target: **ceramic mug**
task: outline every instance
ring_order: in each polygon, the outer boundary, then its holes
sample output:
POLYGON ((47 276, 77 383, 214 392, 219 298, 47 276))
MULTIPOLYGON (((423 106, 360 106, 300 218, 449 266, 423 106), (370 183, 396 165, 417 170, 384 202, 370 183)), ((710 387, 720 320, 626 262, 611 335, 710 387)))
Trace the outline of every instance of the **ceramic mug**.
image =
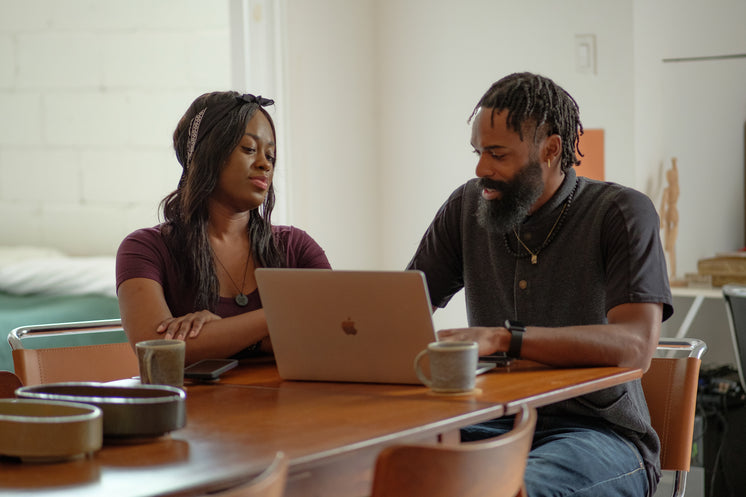
POLYGON ((466 341, 442 341, 430 343, 427 348, 419 353, 415 359, 414 364, 416 373, 419 379, 434 392, 449 393, 467 392, 474 389, 478 359, 478 346, 476 342, 466 341), (430 377, 422 370, 422 361, 427 355, 429 359, 430 371, 430 377))
POLYGON ((185 358, 185 342, 181 340, 169 339, 158 339, 136 342, 141 384, 154 384, 169 385, 179 387, 183 386, 185 358))

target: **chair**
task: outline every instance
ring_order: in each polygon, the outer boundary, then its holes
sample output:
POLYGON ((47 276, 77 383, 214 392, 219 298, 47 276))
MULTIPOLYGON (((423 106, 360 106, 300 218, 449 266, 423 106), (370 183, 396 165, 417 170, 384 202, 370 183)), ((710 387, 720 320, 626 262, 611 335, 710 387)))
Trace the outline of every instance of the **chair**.
POLYGON ((288 470, 288 457, 282 452, 278 452, 274 460, 261 474, 247 482, 236 485, 223 490, 215 491, 203 495, 209 496, 222 497, 282 497, 286 486, 288 470))
POLYGON ((12 330, 8 336, 8 341, 12 350, 12 355, 15 373, 26 386, 47 383, 73 381, 90 381, 103 382, 135 376, 139 374, 138 360, 129 343, 126 342, 30 349, 23 346, 23 338, 40 337, 70 337, 85 333, 96 335, 115 332, 123 332, 120 319, 109 320, 89 321, 20 327, 12 330))
POLYGON ((744 363, 746 363, 746 286, 738 285, 726 285, 722 288, 726 306, 726 310, 728 317, 730 332, 735 354, 736 369, 737 369, 742 388, 746 390, 746 383, 744 371, 744 363))
POLYGON ((468 442, 451 445, 396 445, 385 448, 377 457, 371 497, 454 497, 490 496, 495 497, 513 497, 523 492, 523 477, 533 437, 537 416, 536 409, 524 406, 516 418, 513 430, 503 435, 482 441, 468 442))
POLYGON ((650 414, 652 425, 659 437, 661 444, 661 469, 675 472, 673 491, 673 497, 679 497, 685 495, 686 479, 690 466, 697 392, 701 356, 706 352, 707 346, 702 340, 685 338, 678 339, 660 338, 657 350, 658 354, 665 354, 665 357, 654 357, 648 370, 644 374, 641 381, 650 414), (687 352, 687 357, 675 357, 676 352, 687 352))
POLYGON ((15 390, 23 385, 19 378, 12 372, 8 371, 0 371, 0 398, 15 398, 15 390))

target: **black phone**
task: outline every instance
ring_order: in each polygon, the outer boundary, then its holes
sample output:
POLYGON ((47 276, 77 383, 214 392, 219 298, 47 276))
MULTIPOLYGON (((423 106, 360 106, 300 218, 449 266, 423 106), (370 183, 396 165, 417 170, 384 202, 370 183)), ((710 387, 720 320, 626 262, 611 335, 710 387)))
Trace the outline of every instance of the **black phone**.
POLYGON ((502 367, 510 365, 513 360, 504 353, 496 353, 496 354, 484 356, 480 356, 479 359, 480 362, 490 363, 495 365, 495 367, 502 367))
POLYGON ((219 378, 221 374, 237 366, 238 362, 236 359, 203 359, 186 367, 184 371, 185 378, 188 378, 202 380, 215 380, 219 378))

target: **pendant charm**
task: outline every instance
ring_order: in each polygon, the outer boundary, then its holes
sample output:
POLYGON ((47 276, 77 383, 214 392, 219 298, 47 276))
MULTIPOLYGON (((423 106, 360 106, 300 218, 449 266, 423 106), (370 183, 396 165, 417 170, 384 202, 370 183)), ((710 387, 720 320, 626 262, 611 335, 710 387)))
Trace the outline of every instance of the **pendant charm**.
POLYGON ((538 262, 538 255, 536 254, 532 254, 531 257, 530 262, 531 260, 531 264, 536 265, 538 262))
POLYGON ((245 307, 248 303, 249 300, 247 296, 242 293, 237 294, 234 299, 238 306, 245 307))

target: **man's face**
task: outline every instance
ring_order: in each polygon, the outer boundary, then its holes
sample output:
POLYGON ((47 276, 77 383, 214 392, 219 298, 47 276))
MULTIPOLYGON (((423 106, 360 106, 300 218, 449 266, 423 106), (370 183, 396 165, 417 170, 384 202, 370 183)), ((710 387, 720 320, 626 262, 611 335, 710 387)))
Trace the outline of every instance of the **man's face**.
POLYGON ((507 127, 506 121, 507 111, 494 114, 494 124, 491 119, 492 109, 482 108, 475 117, 472 129, 472 145, 479 158, 475 174, 481 179, 482 196, 477 213, 478 222, 487 229, 499 233, 504 233, 516 226, 531 212, 533 206, 544 191, 543 167, 539 161, 537 148, 528 140, 521 140, 519 135, 507 127))

